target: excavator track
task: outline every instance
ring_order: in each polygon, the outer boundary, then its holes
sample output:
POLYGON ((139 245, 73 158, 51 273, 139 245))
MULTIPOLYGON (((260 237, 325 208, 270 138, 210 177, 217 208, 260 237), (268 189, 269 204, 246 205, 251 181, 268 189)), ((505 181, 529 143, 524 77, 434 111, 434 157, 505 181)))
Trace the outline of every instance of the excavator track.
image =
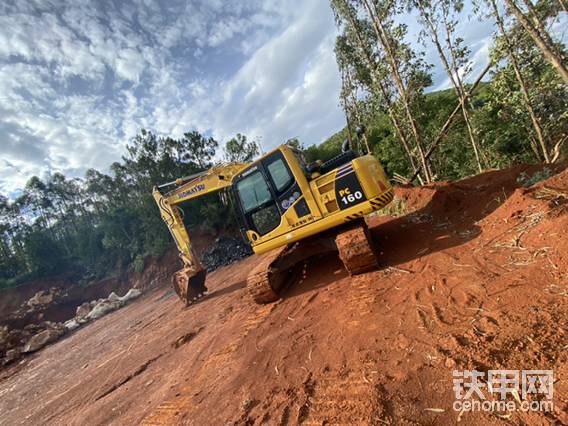
POLYGON ((252 271, 247 278, 247 288, 251 296, 256 303, 263 304, 274 302, 279 299, 278 292, 284 283, 282 282, 284 278, 282 271, 278 271, 274 264, 291 249, 287 246, 271 251, 252 271))
POLYGON ((327 253, 336 251, 335 243, 331 237, 319 235, 315 238, 302 240, 293 244, 274 250, 264 257, 260 263, 252 270, 247 279, 247 287, 251 296, 256 303, 263 304, 270 303, 278 300, 284 289, 298 281, 305 267, 305 263, 309 258, 327 253))
POLYGON ((350 275, 356 275, 378 268, 378 262, 372 244, 367 225, 364 221, 359 221, 338 233, 335 240, 339 254, 339 256, 350 275))

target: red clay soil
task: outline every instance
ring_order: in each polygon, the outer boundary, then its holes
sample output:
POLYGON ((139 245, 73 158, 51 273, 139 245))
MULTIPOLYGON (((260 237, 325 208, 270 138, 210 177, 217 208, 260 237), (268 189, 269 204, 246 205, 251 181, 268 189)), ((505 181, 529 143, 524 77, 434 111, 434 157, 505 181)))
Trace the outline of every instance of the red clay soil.
POLYGON ((165 287, 93 323, 0 374, 0 425, 171 424, 207 425, 230 424, 362 424, 456 424, 568 424, 568 414, 568 174, 567 170, 533 187, 523 189, 516 180, 521 172, 534 173, 538 168, 520 167, 418 189, 397 189, 397 194, 413 212, 400 217, 374 217, 371 224, 381 263, 380 270, 349 278, 336 255, 315 259, 307 265, 304 281, 291 288, 279 302, 259 307, 250 300, 245 287, 246 274, 260 261, 254 256, 209 275, 208 284, 212 294, 187 310, 165 287), (453 407, 452 373, 453 369, 497 370, 554 369, 554 411, 550 413, 496 412, 454 412, 453 407))

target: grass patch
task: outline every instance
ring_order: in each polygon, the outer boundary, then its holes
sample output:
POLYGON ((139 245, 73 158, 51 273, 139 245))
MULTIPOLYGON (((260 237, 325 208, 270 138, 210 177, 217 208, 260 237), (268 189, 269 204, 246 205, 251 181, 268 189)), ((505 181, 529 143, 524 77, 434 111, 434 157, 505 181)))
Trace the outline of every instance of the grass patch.
POLYGON ((389 204, 383 208, 377 211, 370 214, 369 217, 389 216, 394 217, 398 217, 406 215, 409 212, 405 200, 396 196, 389 204))

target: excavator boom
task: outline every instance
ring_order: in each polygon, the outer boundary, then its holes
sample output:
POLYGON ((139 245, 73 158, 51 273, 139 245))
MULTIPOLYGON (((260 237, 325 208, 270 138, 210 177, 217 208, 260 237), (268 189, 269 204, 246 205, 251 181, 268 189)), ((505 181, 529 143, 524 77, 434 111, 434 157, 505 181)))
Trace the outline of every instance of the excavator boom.
POLYGON ((184 267, 175 273, 172 280, 173 287, 180 298, 188 305, 203 295, 208 290, 205 286, 206 270, 200 262, 192 249, 191 241, 179 209, 176 205, 226 188, 231 186, 233 177, 246 167, 246 164, 236 163, 215 167, 205 172, 190 176, 159 186, 155 186, 153 190, 153 196, 160 210, 161 216, 168 228, 176 244, 184 267), (169 187, 175 187, 171 191, 165 192, 169 187))

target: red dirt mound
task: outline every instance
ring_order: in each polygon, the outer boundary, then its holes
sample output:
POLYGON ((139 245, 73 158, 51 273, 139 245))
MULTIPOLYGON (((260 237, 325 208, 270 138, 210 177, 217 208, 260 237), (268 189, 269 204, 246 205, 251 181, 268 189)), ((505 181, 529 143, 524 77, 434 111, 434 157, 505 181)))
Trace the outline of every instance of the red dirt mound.
MULTIPOLYGON (((170 291, 157 291, 83 329, 6 371, 0 381, 0 423, 5 424, 245 424, 468 424, 568 424, 568 244, 564 234, 568 228, 568 171, 557 168, 558 175, 528 188, 521 186, 543 168, 520 167, 422 188, 399 188, 397 194, 412 212, 396 218, 376 217, 370 222, 382 265, 378 271, 350 278, 335 255, 315 259, 307 265, 305 280, 291 288, 278 303, 259 307, 250 301, 245 288, 246 273, 259 261, 256 255, 209 275, 207 284, 213 293, 189 309, 184 309, 170 291), (474 412, 454 411, 453 370, 554 370, 554 410, 548 413, 512 411, 474 412)), ((508 400, 518 406, 516 395, 510 393, 508 400)))

